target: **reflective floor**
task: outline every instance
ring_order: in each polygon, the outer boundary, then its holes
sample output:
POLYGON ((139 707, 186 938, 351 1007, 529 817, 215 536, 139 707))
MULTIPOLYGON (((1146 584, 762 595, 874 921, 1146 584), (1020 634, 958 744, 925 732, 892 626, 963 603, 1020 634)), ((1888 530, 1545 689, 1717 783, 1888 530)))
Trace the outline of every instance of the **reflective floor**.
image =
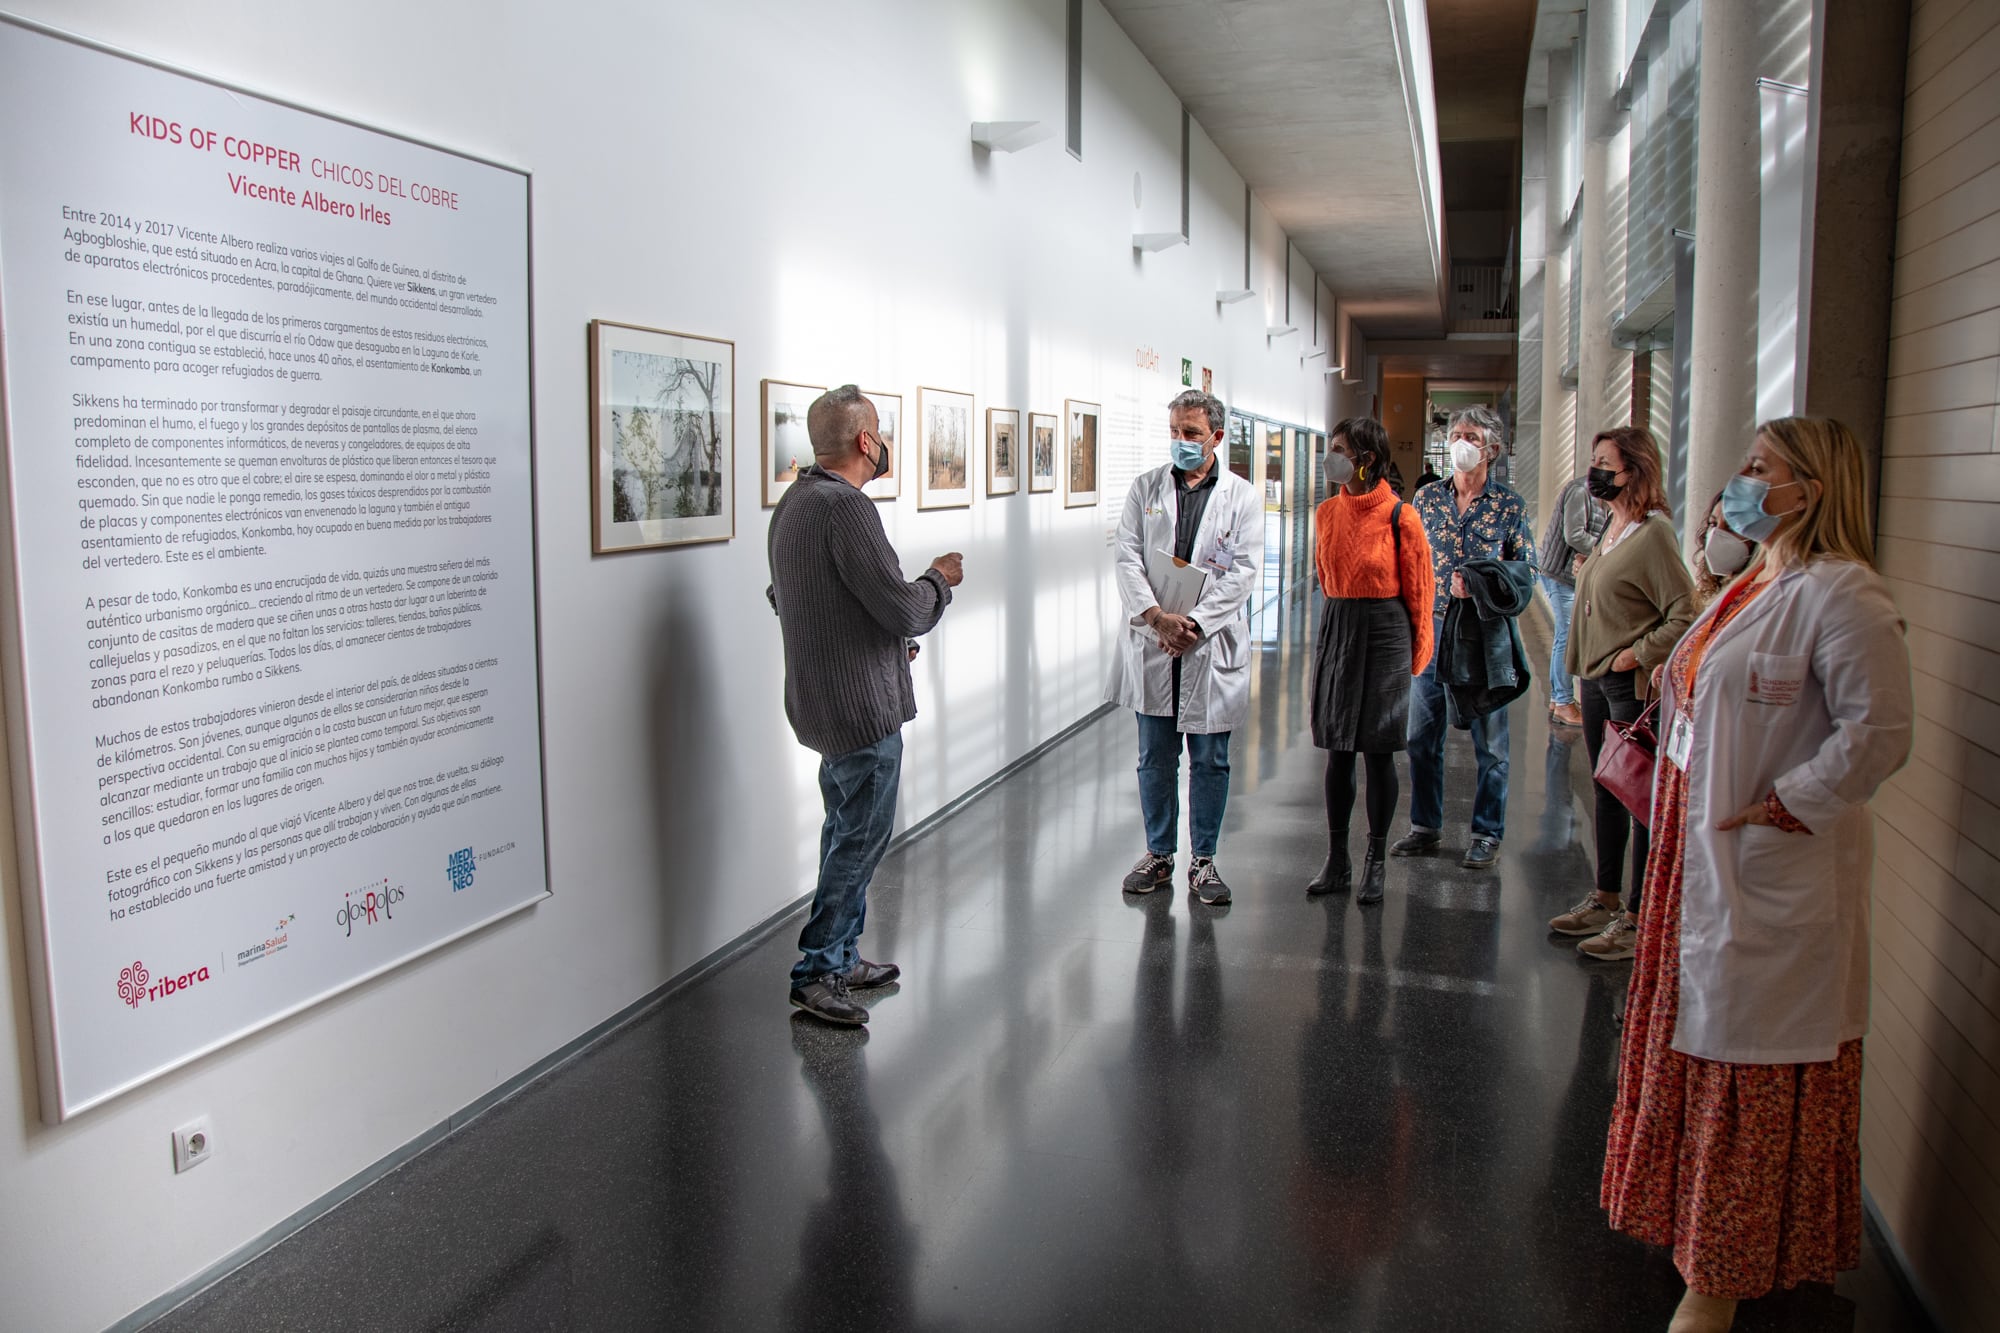
MULTIPOLYGON (((1303 896, 1324 850, 1320 755, 1303 735, 1304 625, 1266 625, 1253 723, 1236 737, 1234 789, 1218 862, 1236 892, 1233 907, 1206 910, 1180 890, 1124 899, 1117 882, 1142 848, 1130 716, 1107 716, 889 858, 875 881, 865 953, 902 964, 906 981, 873 999, 870 1030, 825 1029, 784 1006, 791 928, 496 1109, 152 1327, 158 1330, 1089 1329, 1662 1330, 1681 1290, 1665 1254, 1609 1233, 1595 1201, 1628 964, 1588 964, 1542 926, 1589 882, 1577 816, 1583 749, 1549 733, 1541 693, 1514 708, 1510 826, 1497 873, 1461 870, 1454 859, 1392 862, 1382 908, 1303 896)), ((1871 1241, 1863 1269, 1840 1282, 1744 1306, 1742 1330, 1924 1329, 1871 1241)), ((1446 844, 1462 846, 1471 782, 1470 747, 1453 735, 1446 844)))

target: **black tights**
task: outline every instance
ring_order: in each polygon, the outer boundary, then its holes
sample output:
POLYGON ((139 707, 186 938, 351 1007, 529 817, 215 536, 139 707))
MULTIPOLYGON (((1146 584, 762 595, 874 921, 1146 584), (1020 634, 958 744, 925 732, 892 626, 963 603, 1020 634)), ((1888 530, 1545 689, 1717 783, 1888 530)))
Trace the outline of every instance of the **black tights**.
MULTIPOLYGON (((1394 753, 1362 753, 1367 779, 1366 812, 1370 839, 1386 838, 1399 798, 1399 787, 1394 753)), ((1328 751, 1324 783, 1325 801, 1330 837, 1338 844, 1344 844, 1356 794, 1356 751, 1328 751)))

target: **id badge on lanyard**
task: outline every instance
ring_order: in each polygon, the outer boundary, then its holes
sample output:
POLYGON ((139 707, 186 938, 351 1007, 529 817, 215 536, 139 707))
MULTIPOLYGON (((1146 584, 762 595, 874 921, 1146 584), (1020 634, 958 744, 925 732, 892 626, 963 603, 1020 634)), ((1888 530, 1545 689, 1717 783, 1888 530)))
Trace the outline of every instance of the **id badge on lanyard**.
POLYGON ((1218 574, 1227 574, 1234 562, 1237 551, 1237 544, 1233 537, 1233 531, 1223 533, 1209 553, 1201 562, 1202 567, 1218 574))
POLYGON ((1686 774, 1692 746, 1692 724, 1688 711, 1677 710, 1670 728, 1666 749, 1667 757, 1682 773, 1686 774))

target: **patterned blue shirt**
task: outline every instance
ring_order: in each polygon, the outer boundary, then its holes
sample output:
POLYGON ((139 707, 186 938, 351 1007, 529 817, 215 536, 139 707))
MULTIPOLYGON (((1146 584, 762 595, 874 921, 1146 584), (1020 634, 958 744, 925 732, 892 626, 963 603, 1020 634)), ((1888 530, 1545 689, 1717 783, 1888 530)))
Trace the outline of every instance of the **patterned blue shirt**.
POLYGON ((1441 618, 1450 604, 1450 576, 1467 562, 1480 559, 1535 560, 1536 547, 1525 501, 1515 490, 1490 475, 1483 491, 1461 515, 1458 511, 1453 479, 1448 477, 1419 488, 1413 503, 1425 527, 1433 557, 1436 580, 1434 615, 1441 618))

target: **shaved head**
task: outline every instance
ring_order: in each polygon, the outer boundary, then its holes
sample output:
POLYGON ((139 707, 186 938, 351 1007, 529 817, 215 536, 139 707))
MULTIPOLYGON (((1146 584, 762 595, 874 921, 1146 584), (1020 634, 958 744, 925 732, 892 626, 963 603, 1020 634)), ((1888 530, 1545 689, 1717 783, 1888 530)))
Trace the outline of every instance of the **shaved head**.
POLYGON ((874 433, 878 428, 877 410, 854 384, 846 384, 824 393, 809 406, 807 417, 807 427, 816 460, 822 464, 839 463, 857 453, 857 438, 864 432, 874 433))

